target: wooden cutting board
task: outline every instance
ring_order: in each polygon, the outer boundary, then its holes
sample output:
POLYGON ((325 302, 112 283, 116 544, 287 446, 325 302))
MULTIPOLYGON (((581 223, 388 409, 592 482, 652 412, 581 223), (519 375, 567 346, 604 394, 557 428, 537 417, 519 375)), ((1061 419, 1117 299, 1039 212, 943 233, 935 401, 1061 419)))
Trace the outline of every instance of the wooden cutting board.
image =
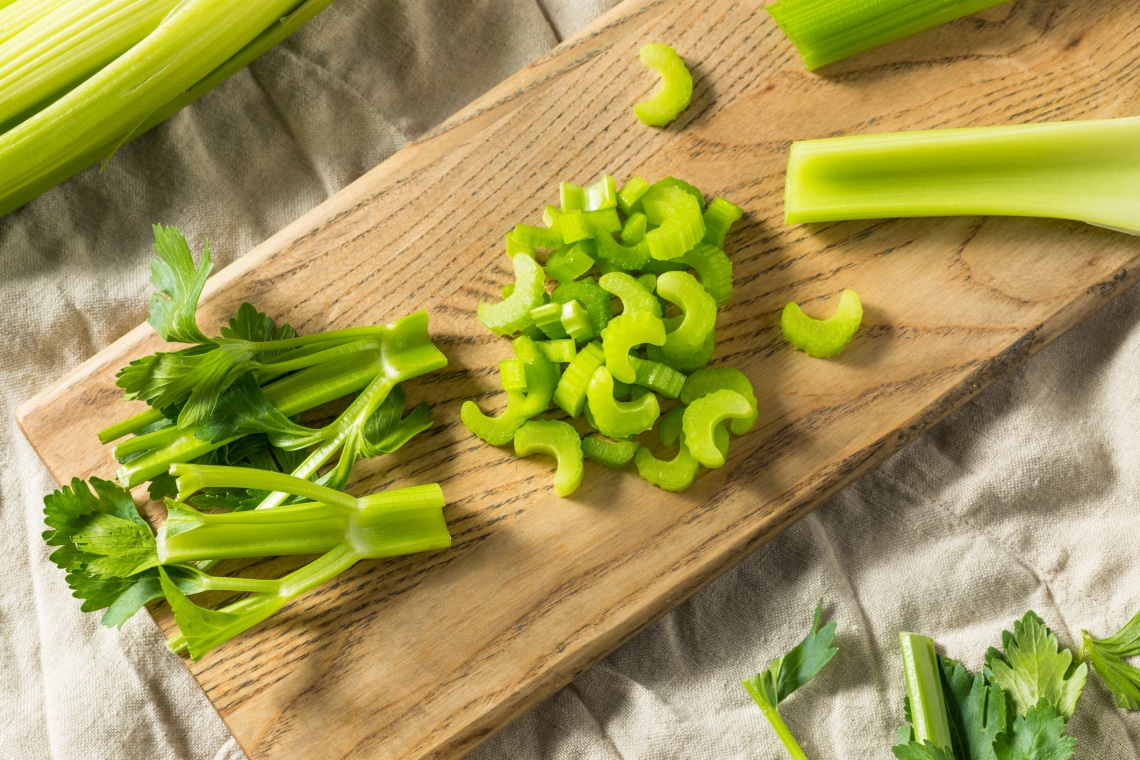
MULTIPOLYGON (((225 269, 212 279, 198 322, 210 331, 246 300, 304 332, 383 322, 425 307, 449 368, 407 385, 410 401, 429 400, 437 425, 395 455, 361 464, 354 492, 429 481, 442 483, 455 542, 451 550, 397 560, 364 562, 258 628, 187 666, 248 753, 255 758, 456 758, 549 694, 1131 284, 1140 249, 1137 239, 1073 222, 990 218, 884 221, 788 227, 782 221, 783 172, 791 140, 852 133, 1140 114, 1137 54, 1125 32, 1140 25, 1140 6, 1128 1, 1020 0, 812 74, 805 71, 758 1, 631 0, 481 98, 422 141, 404 150, 225 269), (521 459, 473 439, 457 421, 464 398, 498 406, 497 363, 511 351, 473 318, 477 303, 494 299, 511 274, 502 238, 515 222, 539 223, 542 205, 556 202, 559 181, 590 182, 602 173, 656 179, 671 173, 743 206, 748 214, 725 244, 736 268, 736 294, 722 314, 714 363, 740 367, 755 384, 761 413, 755 432, 733 441, 727 467, 706 474, 683 496, 656 491, 635 475, 589 466, 585 485, 569 500, 553 496, 549 460, 521 459), (856 289, 866 304, 864 328, 842 357, 824 362, 791 350, 778 335, 778 311, 792 299, 818 314, 830 313, 842 288, 856 289), (630 108, 656 85, 637 60, 637 47, 650 40, 671 43, 690 64, 695 76, 694 104, 675 125, 660 131, 637 123, 630 108)), ((129 360, 162 347, 143 324, 18 410, 21 426, 57 478, 113 473, 114 464, 94 432, 131 411, 113 386, 113 373, 129 360)), ((160 626, 172 627, 166 607, 155 608, 160 626)))

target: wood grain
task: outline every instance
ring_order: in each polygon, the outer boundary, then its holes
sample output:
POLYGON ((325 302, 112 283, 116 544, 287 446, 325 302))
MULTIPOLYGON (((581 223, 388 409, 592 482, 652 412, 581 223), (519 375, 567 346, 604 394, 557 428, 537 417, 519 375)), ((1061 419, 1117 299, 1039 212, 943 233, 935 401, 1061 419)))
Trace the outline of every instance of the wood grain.
MULTIPOLYGON (((397 454, 361 464, 354 492, 428 481, 443 484, 454 548, 394 561, 366 562, 286 609, 280 616, 188 666, 251 758, 451 758, 459 756, 577 674, 1131 284, 1140 250, 1135 239, 1073 222, 982 218, 883 221, 788 227, 782 223, 782 175, 791 140, 861 132, 1132 115, 1138 111, 1136 28, 1140 10, 1134 3, 1020 0, 808 75, 757 0, 631 0, 481 98, 422 141, 404 150, 222 271, 209 284, 199 324, 218 325, 245 299, 303 331, 383 322, 425 307, 449 368, 407 385, 410 401, 429 400, 437 425, 397 454), (511 277, 501 237, 516 222, 536 223, 563 179, 585 184, 603 172, 654 179, 671 173, 743 206, 749 214, 726 243, 736 271, 736 295, 722 314, 714 362, 743 368, 756 386, 762 412, 755 432, 734 440, 727 467, 703 475, 684 496, 658 492, 632 474, 589 467, 585 486, 569 500, 552 496, 549 461, 521 459, 471 438, 457 421, 462 399, 501 405, 495 368, 510 348, 475 322, 473 309, 511 277), (825 314, 845 286, 862 294, 866 326, 837 360, 819 361, 791 350, 778 336, 778 312, 789 299, 825 314), (693 106, 664 131, 640 126, 629 109, 656 84, 637 61, 637 47, 648 40, 670 43, 692 64, 696 85, 693 106)), ((110 475, 114 465, 94 431, 131 411, 112 386, 115 369, 161 345, 143 324, 18 410, 22 427, 56 477, 110 475)), ((169 613, 158 607, 154 615, 169 630, 169 613)))

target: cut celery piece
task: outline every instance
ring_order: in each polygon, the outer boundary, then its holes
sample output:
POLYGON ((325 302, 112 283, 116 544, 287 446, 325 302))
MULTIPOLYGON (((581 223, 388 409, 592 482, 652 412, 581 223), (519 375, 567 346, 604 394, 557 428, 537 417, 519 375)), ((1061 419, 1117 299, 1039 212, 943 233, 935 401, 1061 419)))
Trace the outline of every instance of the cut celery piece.
POLYGON ((554 480, 554 492, 561 497, 569 496, 580 486, 583 476, 583 456, 580 438, 577 432, 566 422, 551 420, 532 420, 524 424, 516 433, 514 439, 515 456, 524 457, 536 454, 543 454, 553 457, 557 462, 554 480))
POLYGON ((828 358, 836 355, 852 340, 861 323, 863 311, 860 299, 854 291, 848 289, 843 291, 836 312, 828 319, 814 319, 804 313, 795 302, 787 304, 781 315, 781 328, 786 340, 795 347, 816 358, 828 358))
POLYGON ((813 70, 856 54, 1002 3, 1008 0, 854 0, 779 0, 766 7, 768 11, 796 48, 808 69, 813 70))
POLYGON ((643 64, 655 71, 661 76, 661 87, 649 98, 635 105, 635 113, 638 119, 648 125, 661 127, 670 123, 690 104, 693 86, 692 77, 684 62, 671 47, 657 42, 641 46, 639 56, 643 64))
POLYGON ((545 294, 543 269, 533 257, 520 253, 512 257, 512 263, 516 279, 515 289, 498 304, 480 303, 477 308, 478 319, 489 329, 501 336, 510 335, 532 324, 531 310, 542 305, 545 294))
POLYGON ((1140 235, 1140 151, 1140 117, 1110 120, 1077 121, 842 137, 793 143, 788 167, 785 203, 786 219, 789 224, 842 220, 917 216, 987 215, 1045 217, 1077 220, 1140 235))

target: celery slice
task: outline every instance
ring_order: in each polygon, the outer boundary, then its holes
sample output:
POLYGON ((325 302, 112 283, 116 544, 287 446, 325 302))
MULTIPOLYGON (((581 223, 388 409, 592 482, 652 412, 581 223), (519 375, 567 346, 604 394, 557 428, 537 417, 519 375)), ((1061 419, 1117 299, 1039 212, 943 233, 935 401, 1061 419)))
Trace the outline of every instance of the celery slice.
POLYGON ((1072 219, 1140 235, 1140 209, 1134 200, 1140 196, 1140 119, 1134 118, 1063 122, 841 137, 793 143, 788 167, 785 200, 786 219, 789 224, 828 221, 912 216, 1005 215, 1072 219))
POLYGON ((853 55, 1002 3, 1008 0, 873 0, 779 0, 766 7, 769 13, 792 42, 810 71, 853 55))
POLYGON ((661 87, 649 98, 635 105, 635 113, 638 119, 647 125, 663 127, 673 121, 690 104, 693 86, 692 76, 683 61, 671 47, 657 42, 641 46, 639 56, 643 64, 657 72, 661 77, 661 87))
POLYGON ((848 289, 843 291, 835 313, 827 319, 815 319, 805 314, 795 302, 787 304, 781 315, 781 328, 786 340, 795 347, 816 358, 828 358, 836 355, 852 340, 861 323, 863 311, 860 299, 854 291, 848 289))

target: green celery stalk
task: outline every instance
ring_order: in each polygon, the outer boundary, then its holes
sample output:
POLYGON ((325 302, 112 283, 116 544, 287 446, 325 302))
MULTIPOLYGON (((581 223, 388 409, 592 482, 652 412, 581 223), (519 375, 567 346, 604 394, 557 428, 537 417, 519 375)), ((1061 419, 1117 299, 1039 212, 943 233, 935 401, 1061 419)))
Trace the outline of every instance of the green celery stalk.
POLYGON ((0 176, 0 214, 5 214, 31 200, 35 196, 110 154, 126 141, 161 121, 243 66, 314 15, 332 0, 268 0, 251 4, 240 0, 184 0, 145 38, 70 91, 0 136, 0 165, 6 168, 0 176))
POLYGON ((810 71, 845 58, 1002 3, 1008 0, 780 0, 766 7, 769 13, 792 42, 810 71))
POLYGON ((15 36, 34 23, 68 3, 70 0, 0 0, 0 44, 15 36))
POLYGON ((4 43, 0 50, 0 125, 9 124, 32 109, 52 100, 119 56, 146 37, 177 4, 180 0, 83 0, 69 4, 66 12, 46 15, 4 43))
POLYGON ((938 749, 949 749, 952 743, 946 706, 941 677, 941 671, 933 641, 928 637, 906 632, 898 634, 909 700, 911 722, 914 730, 914 740, 920 745, 929 741, 938 749))
POLYGON ((1140 235, 1140 150, 1140 118, 1123 118, 841 137, 793 143, 787 171, 785 209, 788 224, 844 220, 914 216, 999 215, 1072 219, 1140 235))

